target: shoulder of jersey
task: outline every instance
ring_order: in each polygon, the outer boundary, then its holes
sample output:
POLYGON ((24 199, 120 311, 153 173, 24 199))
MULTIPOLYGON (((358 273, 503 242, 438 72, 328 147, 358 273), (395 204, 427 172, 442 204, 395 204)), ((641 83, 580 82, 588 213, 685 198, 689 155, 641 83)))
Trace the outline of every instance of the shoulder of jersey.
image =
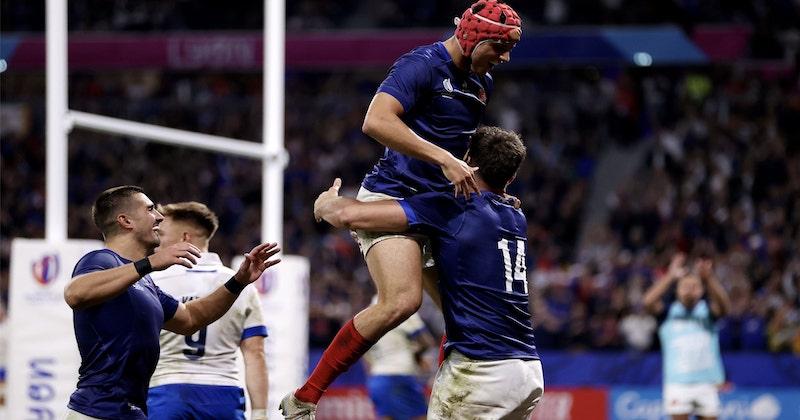
POLYGON ((437 66, 446 62, 437 50, 437 44, 431 44, 429 45, 421 46, 414 49, 401 58, 416 59, 433 66, 437 66))

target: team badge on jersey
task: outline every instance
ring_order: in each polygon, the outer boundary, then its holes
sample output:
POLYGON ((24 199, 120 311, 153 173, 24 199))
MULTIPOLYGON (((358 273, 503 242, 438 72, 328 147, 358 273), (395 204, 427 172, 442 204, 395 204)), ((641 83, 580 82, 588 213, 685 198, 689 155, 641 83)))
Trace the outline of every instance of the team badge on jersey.
POLYGON ((446 91, 450 93, 452 93, 454 89, 453 88, 452 84, 449 78, 447 78, 443 80, 443 86, 446 91))
POLYGON ((477 95, 480 100, 480 101, 485 103, 487 100, 487 95, 485 89, 481 87, 479 90, 477 95))

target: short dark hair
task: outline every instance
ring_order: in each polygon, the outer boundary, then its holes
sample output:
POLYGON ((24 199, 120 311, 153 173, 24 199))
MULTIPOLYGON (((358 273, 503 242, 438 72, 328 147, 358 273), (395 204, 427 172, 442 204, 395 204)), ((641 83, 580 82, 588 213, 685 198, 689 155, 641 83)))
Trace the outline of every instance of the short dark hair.
POLYGON ((141 187, 132 185, 125 185, 110 188, 102 192, 98 197, 92 207, 91 213, 94 223, 106 238, 117 231, 116 217, 119 213, 128 203, 130 197, 138 193, 145 193, 141 187))
POLYGON ((175 203, 159 206, 158 210, 164 217, 168 217, 176 221, 187 222, 203 230, 208 240, 212 238, 219 226, 218 219, 215 213, 204 204, 192 201, 186 202, 175 203))
POLYGON ((512 180, 526 155, 526 148, 518 134, 492 126, 482 126, 471 136, 468 154, 470 165, 479 167, 478 171, 482 179, 493 189, 502 189, 512 180))

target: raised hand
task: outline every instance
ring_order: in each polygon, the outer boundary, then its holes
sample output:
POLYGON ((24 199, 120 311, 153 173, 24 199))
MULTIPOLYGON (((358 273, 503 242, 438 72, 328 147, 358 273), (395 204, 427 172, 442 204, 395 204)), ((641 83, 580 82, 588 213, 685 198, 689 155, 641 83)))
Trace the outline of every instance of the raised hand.
POLYGON ((197 262, 197 258, 201 257, 201 251, 195 246, 187 242, 180 242, 164 248, 160 247, 158 251, 148 257, 152 268, 155 271, 163 270, 173 265, 178 264, 191 269, 197 262))
POLYGON ((685 254, 681 253, 676 253, 672 258, 669 265, 668 270, 666 275, 668 280, 673 281, 685 276, 687 272, 685 265, 685 254))
POLYGON ((314 216, 317 223, 322 221, 321 211, 330 201, 339 197, 339 191, 342 182, 340 178, 336 178, 334 181, 332 186, 327 190, 321 193, 315 201, 314 206, 314 216))
POLYGON ((278 259, 269 260, 281 250, 276 243, 262 243, 252 249, 249 253, 245 254, 245 258, 234 277, 238 282, 244 285, 250 284, 258 279, 266 269, 279 263, 282 260, 278 259))
POLYGON ((467 200, 472 192, 481 193, 473 174, 480 168, 470 166, 464 161, 451 156, 441 167, 443 173, 447 179, 454 183, 455 188, 454 195, 463 194, 467 200))
POLYGON ((709 258, 703 258, 696 261, 695 265, 695 269, 699 276, 701 280, 706 281, 712 277, 714 273, 713 266, 713 260, 709 258))

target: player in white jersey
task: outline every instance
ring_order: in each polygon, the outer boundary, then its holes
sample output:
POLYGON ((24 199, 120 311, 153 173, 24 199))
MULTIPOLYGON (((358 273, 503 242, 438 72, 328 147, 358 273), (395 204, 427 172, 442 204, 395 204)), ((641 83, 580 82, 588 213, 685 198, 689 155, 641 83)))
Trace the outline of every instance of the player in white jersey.
MULTIPOLYGON (((256 288, 246 288, 228 312, 218 320, 189 337, 162 330, 160 338, 160 359, 150 382, 148 401, 149 417, 160 419, 244 419, 245 403, 244 391, 240 386, 236 354, 240 348, 244 359, 245 381, 251 404, 251 419, 266 419, 268 375, 264 355, 264 338, 267 333, 256 288)), ((195 267, 189 268, 178 265, 151 275, 154 281, 163 291, 185 302, 206 295, 232 276, 234 271, 223 265, 218 255, 208 251, 208 243, 218 227, 217 217, 207 206, 194 202, 168 204, 159 209, 165 218, 161 225, 161 247, 180 242, 190 242, 203 252, 195 267)))
MULTIPOLYGON (((364 359, 368 367, 369 376, 367 380, 367 388, 378 417, 383 420, 401 420, 424 419, 427 411, 427 399, 424 393, 424 388, 418 376, 426 371, 423 353, 434 344, 433 339, 420 316, 415 313, 400 325, 386 334, 365 353, 364 359)), ((373 300, 373 304, 377 299, 377 295, 373 300)))
POLYGON ((685 257, 680 253, 673 257, 666 275, 651 286, 644 296, 644 305, 655 314, 664 314, 658 331, 662 349, 664 386, 663 399, 665 412, 674 420, 688 420, 693 413, 702 419, 715 420, 720 412, 718 386, 725 380, 717 332, 714 324, 716 319, 729 312, 730 302, 726 292, 714 274, 711 259, 699 259, 690 272, 685 267, 685 257), (665 303, 663 299, 675 284, 675 299, 670 299, 665 303))

